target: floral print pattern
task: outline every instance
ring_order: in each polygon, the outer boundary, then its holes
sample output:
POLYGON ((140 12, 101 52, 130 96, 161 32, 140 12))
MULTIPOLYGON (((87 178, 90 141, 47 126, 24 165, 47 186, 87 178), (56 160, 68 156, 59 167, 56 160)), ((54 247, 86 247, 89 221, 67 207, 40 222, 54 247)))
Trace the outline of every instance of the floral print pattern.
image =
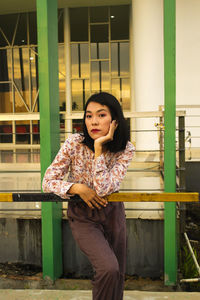
POLYGON ((118 191, 121 183, 127 171, 128 166, 132 159, 134 151, 134 147, 131 142, 127 142, 126 150, 115 153, 108 151, 95 159, 94 152, 88 148, 85 144, 82 143, 84 137, 80 134, 74 134, 67 138, 51 165, 47 169, 43 179, 43 191, 49 193, 54 193, 64 199, 69 199, 71 195, 67 193, 71 186, 75 183, 81 183, 85 184, 96 191, 97 194, 102 197, 118 191), (66 179, 66 174, 69 177, 66 179))

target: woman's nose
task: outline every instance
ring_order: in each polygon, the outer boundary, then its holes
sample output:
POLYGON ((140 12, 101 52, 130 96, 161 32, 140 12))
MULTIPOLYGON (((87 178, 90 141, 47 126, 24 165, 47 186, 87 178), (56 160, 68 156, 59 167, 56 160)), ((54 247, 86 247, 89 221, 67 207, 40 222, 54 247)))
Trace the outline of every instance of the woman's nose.
POLYGON ((94 116, 92 119, 92 124, 98 124, 98 120, 97 117, 94 116))

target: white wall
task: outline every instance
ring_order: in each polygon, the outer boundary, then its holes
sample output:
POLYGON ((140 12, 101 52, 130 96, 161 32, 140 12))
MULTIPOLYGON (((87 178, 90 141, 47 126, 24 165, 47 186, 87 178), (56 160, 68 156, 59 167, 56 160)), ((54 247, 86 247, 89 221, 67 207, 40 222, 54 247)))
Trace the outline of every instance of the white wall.
MULTIPOLYGON (((132 5, 133 23, 132 21, 133 39, 133 55, 134 69, 133 73, 134 79, 134 98, 136 111, 149 111, 158 110, 158 106, 164 104, 164 82, 163 75, 164 71, 163 56, 163 0, 133 0, 132 5)), ((186 104, 200 104, 200 12, 200 0, 176 0, 176 38, 177 42, 176 49, 177 57, 176 55, 177 93, 177 105, 186 104)), ((136 145, 137 149, 157 149, 158 145, 157 134, 139 133, 136 137, 136 145)), ((155 119, 143 120, 137 120, 137 129, 155 129, 154 123, 159 121, 155 119)), ((186 124, 196 124, 200 125, 200 118, 187 119, 186 124)), ((194 139, 192 142, 194 147, 200 146, 200 139, 194 139)), ((193 135, 197 136, 200 128, 196 128, 196 132, 193 128, 193 135)), ((196 110, 193 114, 200 114, 200 110, 196 110)))

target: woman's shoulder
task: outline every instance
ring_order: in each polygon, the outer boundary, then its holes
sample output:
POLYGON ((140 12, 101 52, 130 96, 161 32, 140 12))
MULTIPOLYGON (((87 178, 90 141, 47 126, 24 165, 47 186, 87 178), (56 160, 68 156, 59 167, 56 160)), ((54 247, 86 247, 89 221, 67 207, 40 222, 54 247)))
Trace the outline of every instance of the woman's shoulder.
POLYGON ((132 142, 128 141, 126 145, 126 150, 133 151, 135 151, 135 147, 132 142))
POLYGON ((84 138, 83 135, 79 133, 74 133, 76 134, 72 134, 66 139, 65 143, 70 144, 74 146, 77 144, 83 143, 82 142, 84 138))

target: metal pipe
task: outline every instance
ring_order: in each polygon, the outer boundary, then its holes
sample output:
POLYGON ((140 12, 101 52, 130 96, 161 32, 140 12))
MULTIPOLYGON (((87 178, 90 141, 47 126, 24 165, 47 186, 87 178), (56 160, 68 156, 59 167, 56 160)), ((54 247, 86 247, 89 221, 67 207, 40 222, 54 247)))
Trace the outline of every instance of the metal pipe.
POLYGON ((200 267, 193 251, 192 247, 188 238, 187 233, 184 233, 184 236, 190 252, 192 256, 194 263, 197 269, 199 276, 200 274, 200 267))

